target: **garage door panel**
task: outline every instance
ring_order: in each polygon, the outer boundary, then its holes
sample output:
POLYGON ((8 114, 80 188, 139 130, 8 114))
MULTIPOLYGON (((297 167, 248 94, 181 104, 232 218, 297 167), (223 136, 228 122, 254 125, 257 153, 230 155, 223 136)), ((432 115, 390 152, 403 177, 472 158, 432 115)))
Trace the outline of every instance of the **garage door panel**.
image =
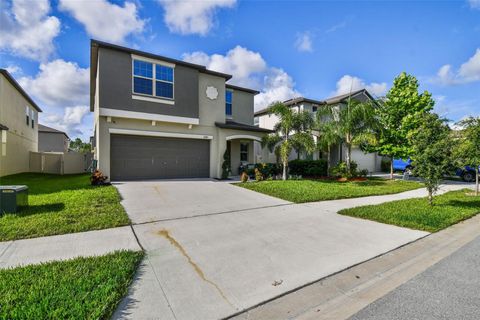
POLYGON ((113 180, 146 179, 179 178, 200 178, 209 177, 209 160, 210 148, 208 140, 189 139, 150 137, 122 135, 111 135, 111 175, 113 180))

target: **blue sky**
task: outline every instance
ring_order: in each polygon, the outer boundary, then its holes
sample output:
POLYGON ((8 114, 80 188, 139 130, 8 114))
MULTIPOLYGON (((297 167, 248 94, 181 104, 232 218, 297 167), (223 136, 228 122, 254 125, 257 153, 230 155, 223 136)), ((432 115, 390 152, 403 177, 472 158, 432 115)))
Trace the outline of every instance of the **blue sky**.
POLYGON ((421 83, 421 89, 430 91, 436 100, 436 111, 454 122, 468 115, 480 116, 480 0, 448 1, 240 1, 233 0, 186 1, 62 0, 18 0, 0 2, 0 66, 9 70, 45 111, 41 116, 40 122, 66 131, 73 137, 79 136, 85 139, 92 134, 92 115, 88 112, 89 50, 89 39, 94 38, 176 58, 203 64, 212 69, 233 74, 233 83, 260 90, 261 94, 256 97, 256 110, 267 106, 270 102, 302 95, 311 98, 321 99, 357 88, 365 87, 377 96, 383 95, 390 87, 395 76, 404 71, 415 75, 421 83))

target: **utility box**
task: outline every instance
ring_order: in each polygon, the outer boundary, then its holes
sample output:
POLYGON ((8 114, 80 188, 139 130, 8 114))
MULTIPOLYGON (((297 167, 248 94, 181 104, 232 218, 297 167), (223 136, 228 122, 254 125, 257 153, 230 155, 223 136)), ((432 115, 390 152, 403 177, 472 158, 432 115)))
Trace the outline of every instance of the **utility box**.
POLYGON ((0 186, 0 215, 3 215, 5 213, 14 213, 19 211, 23 208, 28 206, 28 187, 24 185, 17 185, 15 186, 0 186))

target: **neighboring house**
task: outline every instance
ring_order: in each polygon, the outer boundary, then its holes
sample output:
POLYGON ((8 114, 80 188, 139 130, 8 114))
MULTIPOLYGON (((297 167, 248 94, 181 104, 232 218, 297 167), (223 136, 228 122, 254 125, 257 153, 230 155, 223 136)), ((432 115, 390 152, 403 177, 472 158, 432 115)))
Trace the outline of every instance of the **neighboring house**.
POLYGON ((94 154, 98 169, 113 180, 160 178, 220 178, 224 152, 230 149, 232 174, 237 174, 241 162, 254 163, 254 141, 260 141, 263 136, 272 131, 254 126, 254 97, 257 91, 226 84, 231 75, 208 70, 203 66, 98 41, 91 40, 91 76, 90 105, 94 115, 94 154))
POLYGON ((41 110, 38 106, 21 87, 8 71, 0 68, 0 130, 1 134, 0 141, 1 145, 0 156, 0 176, 2 176, 29 171, 29 167, 30 151, 36 152, 38 149, 38 114, 41 110))
POLYGON ((70 139, 66 133, 62 131, 40 124, 39 123, 38 130, 38 150, 41 152, 68 152, 70 139))
MULTIPOLYGON (((316 100, 300 97, 288 100, 283 103, 297 111, 302 111, 306 110, 315 115, 318 109, 327 105, 332 105, 345 106, 349 99, 351 99, 363 102, 368 101, 374 101, 374 98, 369 94, 367 90, 363 89, 351 93, 337 96, 324 100, 316 100)), ((357 163, 359 169, 366 169, 371 172, 380 171, 381 167, 381 161, 382 157, 374 153, 364 153, 357 146, 352 149, 352 160, 357 163)), ((255 124, 262 128, 273 129, 279 119, 274 115, 269 115, 268 108, 255 112, 255 124)), ((332 147, 330 158, 332 165, 341 161, 345 161, 346 147, 337 145, 332 147)), ((276 158, 274 154, 260 147, 256 147, 255 154, 258 162, 275 162, 276 158)), ((327 157, 327 154, 318 151, 309 155, 303 154, 299 155, 301 159, 309 158, 314 160, 327 157)), ((290 158, 292 160, 298 157, 296 152, 292 151, 290 158)))

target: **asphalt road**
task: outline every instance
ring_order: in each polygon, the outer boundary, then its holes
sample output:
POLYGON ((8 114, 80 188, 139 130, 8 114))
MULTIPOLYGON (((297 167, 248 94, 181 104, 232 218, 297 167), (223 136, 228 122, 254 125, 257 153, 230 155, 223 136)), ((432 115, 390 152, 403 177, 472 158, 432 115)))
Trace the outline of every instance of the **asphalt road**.
POLYGON ((349 319, 367 319, 413 319, 480 319, 480 236, 448 257, 442 260, 425 271, 360 311, 349 319))

